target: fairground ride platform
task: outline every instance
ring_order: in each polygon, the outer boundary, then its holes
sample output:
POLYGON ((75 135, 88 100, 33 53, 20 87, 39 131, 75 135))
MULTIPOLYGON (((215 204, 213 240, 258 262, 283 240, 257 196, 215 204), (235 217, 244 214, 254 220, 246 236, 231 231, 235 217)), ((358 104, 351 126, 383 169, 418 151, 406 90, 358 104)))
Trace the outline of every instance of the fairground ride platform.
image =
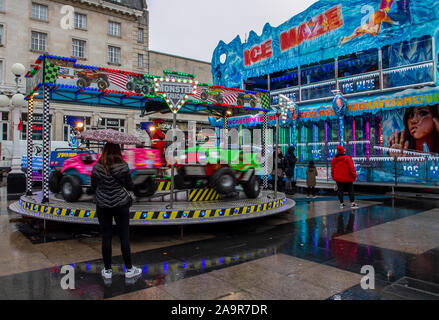
MULTIPOLYGON (((257 199, 248 199, 241 193, 235 199, 196 202, 190 201, 175 201, 171 209, 168 202, 149 202, 139 201, 134 203, 130 210, 130 225, 178 225, 212 223, 250 219, 277 214, 289 210, 295 206, 295 202, 287 198, 284 193, 277 192, 276 197, 273 191, 263 190, 257 199)), ((11 204, 9 209, 21 215, 35 218, 69 223, 90 224, 98 224, 96 212, 96 206, 91 200, 71 203, 52 195, 49 202, 42 204, 42 193, 38 192, 30 196, 22 196, 20 200, 11 204)))

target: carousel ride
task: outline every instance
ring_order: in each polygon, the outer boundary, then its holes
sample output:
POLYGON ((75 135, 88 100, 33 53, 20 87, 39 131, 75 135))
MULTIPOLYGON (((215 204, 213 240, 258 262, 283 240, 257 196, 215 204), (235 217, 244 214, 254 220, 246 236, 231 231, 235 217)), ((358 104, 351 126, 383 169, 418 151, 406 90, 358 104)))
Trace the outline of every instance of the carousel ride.
MULTIPOLYGON (((27 191, 19 201, 11 204, 10 209, 22 215, 40 219, 83 224, 97 224, 96 208, 90 186, 91 171, 99 156, 99 150, 63 150, 61 156, 54 150, 50 156, 49 114, 51 101, 102 106, 128 107, 138 109, 142 116, 158 113, 172 113, 173 119, 171 142, 176 142, 177 131, 176 122, 178 113, 201 114, 226 119, 231 115, 258 114, 266 115, 270 110, 269 92, 256 92, 197 83, 192 75, 164 70, 164 76, 154 76, 76 64, 75 59, 42 54, 36 61, 36 65, 26 76, 32 88, 26 98, 29 108, 29 121, 32 121, 34 98, 43 97, 43 172, 42 191, 32 191, 32 163, 27 166, 27 191), (114 74, 140 78, 152 88, 148 93, 136 91, 129 83, 122 89, 120 82, 111 83, 114 74), (91 70, 107 75, 108 85, 103 89, 97 84, 85 82, 77 77, 85 70, 91 70), (245 95, 253 98, 244 104, 239 98, 245 95), (213 96, 204 94, 208 91, 217 93, 213 96)), ((123 150, 124 160, 128 163, 135 186, 135 200, 130 210, 130 225, 177 225, 221 222, 255 218, 280 213, 292 208, 296 203, 277 190, 264 190, 261 182, 263 178, 260 174, 267 148, 265 139, 259 152, 245 152, 231 148, 226 144, 184 146, 182 152, 166 152, 165 141, 166 135, 161 131, 159 123, 155 122, 147 131, 150 135, 152 146, 146 146, 134 136, 109 129, 78 132, 77 139, 97 142, 102 146, 106 141, 130 147, 123 150)), ((28 139, 28 154, 32 153, 33 141, 28 139)), ((224 121, 224 130, 219 135, 227 134, 227 121, 224 121)), ((32 131, 32 125, 28 124, 28 131, 32 131)), ((33 137, 32 132, 28 132, 28 137, 33 137)))

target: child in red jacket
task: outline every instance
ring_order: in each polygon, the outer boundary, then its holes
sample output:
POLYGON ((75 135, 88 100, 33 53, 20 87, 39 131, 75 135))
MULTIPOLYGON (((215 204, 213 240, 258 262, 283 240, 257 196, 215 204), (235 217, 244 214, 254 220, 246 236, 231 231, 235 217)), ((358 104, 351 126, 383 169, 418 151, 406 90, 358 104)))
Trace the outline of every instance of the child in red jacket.
POLYGON ((345 190, 349 195, 350 200, 352 209, 356 209, 359 207, 355 202, 355 198, 354 194, 353 183, 357 178, 357 174, 351 157, 345 154, 345 150, 343 146, 339 145, 341 146, 337 146, 337 155, 333 159, 331 163, 331 175, 333 179, 337 184, 339 201, 340 201, 340 209, 345 207, 343 198, 345 190))

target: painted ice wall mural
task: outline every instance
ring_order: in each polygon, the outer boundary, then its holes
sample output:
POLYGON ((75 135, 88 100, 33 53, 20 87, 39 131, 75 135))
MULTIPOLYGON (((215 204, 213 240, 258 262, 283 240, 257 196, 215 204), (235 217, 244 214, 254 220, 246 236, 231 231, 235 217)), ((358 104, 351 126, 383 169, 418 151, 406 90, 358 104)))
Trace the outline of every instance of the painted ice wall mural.
MULTIPOLYGON (((238 35, 229 45, 220 40, 212 58, 212 73, 215 84, 232 87, 241 87, 243 79, 263 75, 349 54, 369 48, 381 48, 385 46, 408 41, 401 48, 395 47, 392 55, 402 49, 404 59, 413 60, 423 50, 418 50, 414 57, 412 39, 430 36, 439 41, 439 0, 358 0, 354 1, 346 0, 324 0, 316 3, 306 10, 276 28, 267 23, 264 27, 260 36, 251 30, 247 43, 243 43, 238 35)), ((426 46, 423 54, 431 55, 431 47, 426 46)), ((433 53, 437 57, 439 52, 433 53)))

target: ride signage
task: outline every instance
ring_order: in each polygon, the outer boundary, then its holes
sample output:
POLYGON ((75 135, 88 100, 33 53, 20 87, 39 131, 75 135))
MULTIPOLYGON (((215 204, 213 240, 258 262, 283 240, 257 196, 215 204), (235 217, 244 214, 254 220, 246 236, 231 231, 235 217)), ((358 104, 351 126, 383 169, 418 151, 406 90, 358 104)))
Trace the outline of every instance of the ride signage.
POLYGON ((191 80, 173 79, 162 79, 155 79, 155 92, 163 97, 167 103, 173 113, 177 113, 187 100, 189 96, 195 95, 197 91, 197 83, 191 80))

